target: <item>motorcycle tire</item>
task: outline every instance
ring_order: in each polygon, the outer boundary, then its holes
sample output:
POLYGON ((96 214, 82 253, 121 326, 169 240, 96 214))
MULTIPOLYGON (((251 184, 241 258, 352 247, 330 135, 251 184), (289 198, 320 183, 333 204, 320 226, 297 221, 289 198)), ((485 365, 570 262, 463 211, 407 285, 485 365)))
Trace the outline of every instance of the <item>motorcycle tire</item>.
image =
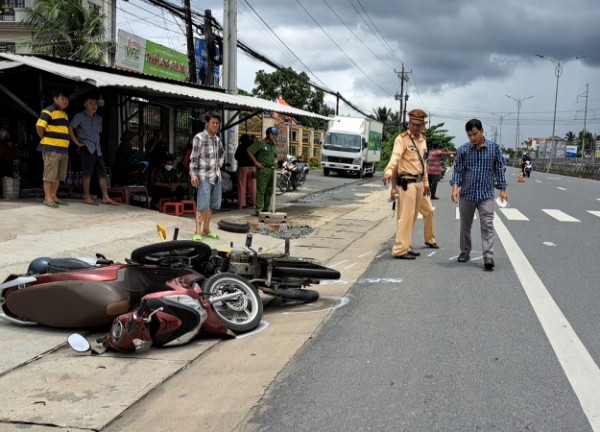
POLYGON ((288 182, 288 178, 285 174, 279 173, 277 175, 277 186, 280 192, 283 193, 287 192, 289 188, 288 182))
POLYGON ((218 225, 219 229, 226 231, 237 233, 247 233, 250 229, 250 225, 246 222, 238 222, 231 220, 224 219, 220 221, 219 220, 218 225))
POLYGON ((179 260, 184 263, 184 259, 188 259, 194 264, 202 263, 208 260, 213 250, 207 244, 200 242, 188 240, 175 240, 173 241, 168 241, 152 244, 135 249, 131 254, 131 258, 135 263, 165 266, 171 266, 179 260))
POLYGON ((292 260, 276 260, 273 264, 273 277, 278 277, 283 278, 287 277, 336 280, 341 277, 340 272, 320 265, 310 261, 292 260))
POLYGON ((203 287, 203 291, 210 294, 219 295, 237 291, 242 293, 241 298, 234 300, 228 300, 212 304, 213 310, 218 321, 228 328, 236 333, 245 333, 253 330, 258 327, 263 315, 263 305, 257 290, 251 283, 241 276, 229 273, 220 273, 212 276, 204 281, 203 287))

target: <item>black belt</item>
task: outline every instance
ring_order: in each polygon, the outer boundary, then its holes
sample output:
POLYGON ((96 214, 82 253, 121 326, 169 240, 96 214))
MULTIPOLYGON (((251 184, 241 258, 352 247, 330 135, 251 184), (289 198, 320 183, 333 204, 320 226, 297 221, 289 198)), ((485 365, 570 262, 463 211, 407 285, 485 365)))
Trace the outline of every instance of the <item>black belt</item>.
POLYGON ((403 179, 407 182, 409 183, 418 182, 422 181, 423 177, 423 175, 419 175, 403 174, 401 173, 397 176, 403 179))

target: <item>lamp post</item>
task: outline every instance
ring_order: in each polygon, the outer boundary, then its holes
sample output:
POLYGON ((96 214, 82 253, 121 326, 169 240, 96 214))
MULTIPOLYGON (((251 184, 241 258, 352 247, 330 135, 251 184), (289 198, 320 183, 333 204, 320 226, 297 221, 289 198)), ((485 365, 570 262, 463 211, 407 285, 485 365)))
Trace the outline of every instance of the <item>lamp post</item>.
MULTIPOLYGON (((553 117, 552 138, 552 149, 550 156, 550 160, 548 165, 547 172, 549 172, 551 167, 552 161, 556 154, 555 135, 556 116, 557 108, 557 103, 559 83, 559 79, 562 73, 564 65, 566 64, 568 60, 563 62, 560 58, 558 60, 544 56, 539 54, 534 55, 542 59, 545 59, 551 62, 555 65, 556 86, 555 93, 554 113, 553 117)), ((585 57, 583 56, 576 56, 575 58, 576 60, 585 57)))
POLYGON ((513 113, 509 113, 502 115, 501 115, 494 113, 490 113, 493 115, 497 116, 499 119, 499 138, 498 143, 502 145, 502 126, 504 118, 512 114, 513 113))
POLYGON ((515 144, 515 151, 517 151, 520 143, 520 112, 521 106, 523 101, 533 98, 533 96, 531 96, 524 98, 519 97, 517 98, 512 97, 508 95, 505 96, 516 101, 517 103, 517 121, 516 125, 515 144))

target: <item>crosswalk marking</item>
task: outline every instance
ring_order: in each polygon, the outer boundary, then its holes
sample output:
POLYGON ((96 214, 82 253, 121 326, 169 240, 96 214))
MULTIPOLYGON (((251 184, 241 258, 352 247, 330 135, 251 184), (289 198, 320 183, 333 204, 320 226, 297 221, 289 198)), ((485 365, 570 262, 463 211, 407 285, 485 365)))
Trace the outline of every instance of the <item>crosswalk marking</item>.
POLYGON ((543 209, 541 210, 557 220, 563 222, 580 222, 579 220, 557 209, 543 209))
POLYGON ((600 211, 589 210, 587 211, 593 215, 600 217, 600 211))
POLYGON ((508 220, 514 220, 529 221, 529 219, 523 214, 518 210, 514 208, 500 208, 499 210, 501 211, 508 220))

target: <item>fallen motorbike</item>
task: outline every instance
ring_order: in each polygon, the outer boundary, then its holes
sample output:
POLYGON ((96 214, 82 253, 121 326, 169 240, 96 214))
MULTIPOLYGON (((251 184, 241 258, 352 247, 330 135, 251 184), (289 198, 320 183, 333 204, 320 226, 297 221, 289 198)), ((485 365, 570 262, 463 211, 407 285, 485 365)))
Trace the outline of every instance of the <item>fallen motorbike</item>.
POLYGON ((51 259, 42 257, 31 262, 26 276, 10 275, 0 286, 0 319, 22 325, 40 324, 60 328, 95 328, 109 325, 117 317, 138 307, 143 300, 175 291, 183 298, 183 293, 204 308, 207 316, 213 316, 227 329, 240 333, 252 330, 258 326, 262 317, 262 303, 255 287, 242 277, 227 272, 208 277, 193 270, 211 256, 211 248, 202 243, 173 241, 170 246, 168 255, 158 259, 151 265, 138 263, 130 260, 125 264, 116 264, 100 255, 95 259, 65 258, 51 259))
MULTIPOLYGON (((97 339, 106 349, 123 352, 142 352, 153 346, 176 346, 188 343, 201 332, 223 336, 235 336, 230 330, 241 333, 251 330, 258 326, 262 313, 262 308, 254 312, 252 322, 241 323, 223 319, 219 314, 215 313, 215 305, 229 302, 229 308, 233 307, 237 313, 245 314, 248 304, 235 292, 228 289, 231 282, 248 284, 238 276, 225 274, 213 276, 208 284, 214 291, 214 296, 204 292, 196 280, 196 275, 190 274, 165 283, 169 290, 148 294, 143 297, 138 308, 115 318, 108 333, 97 339)), ((82 335, 69 335, 68 342, 75 351, 87 351, 91 348, 82 335)), ((253 300, 262 305, 254 292, 256 296, 253 300)))
MULTIPOLYGON (((245 246, 223 250, 212 250, 209 258, 202 260, 193 260, 182 265, 188 265, 196 271, 207 277, 225 272, 237 275, 248 280, 253 286, 267 294, 289 300, 314 301, 319 298, 319 292, 304 288, 314 284, 319 284, 321 280, 337 280, 341 276, 339 271, 322 266, 315 260, 308 258, 290 256, 290 239, 285 239, 285 248, 283 253, 265 253, 252 248, 253 234, 247 234, 245 246)), ((131 257, 133 261, 145 264, 155 264, 169 262, 172 249, 178 247, 205 247, 210 250, 206 244, 192 241, 174 240, 149 245, 133 251, 131 257)))

